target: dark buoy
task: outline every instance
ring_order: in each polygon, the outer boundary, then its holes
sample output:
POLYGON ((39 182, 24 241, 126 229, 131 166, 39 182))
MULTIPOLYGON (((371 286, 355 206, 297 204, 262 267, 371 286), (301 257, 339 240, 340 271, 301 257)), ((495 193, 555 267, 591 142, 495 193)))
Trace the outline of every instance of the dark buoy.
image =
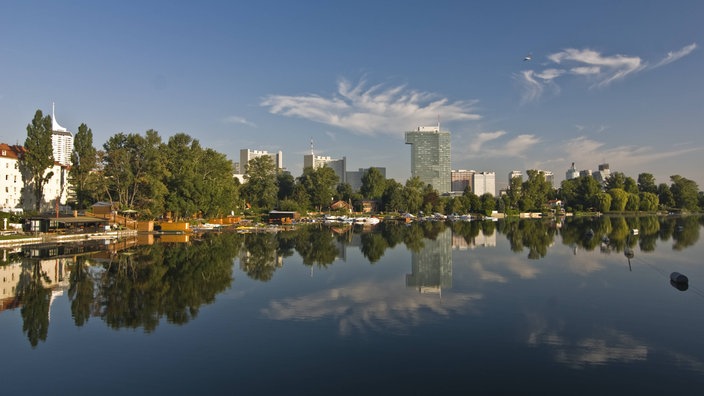
POLYGON ((684 275, 678 272, 672 272, 670 275, 670 281, 671 285, 681 291, 684 291, 688 289, 688 278, 684 275))

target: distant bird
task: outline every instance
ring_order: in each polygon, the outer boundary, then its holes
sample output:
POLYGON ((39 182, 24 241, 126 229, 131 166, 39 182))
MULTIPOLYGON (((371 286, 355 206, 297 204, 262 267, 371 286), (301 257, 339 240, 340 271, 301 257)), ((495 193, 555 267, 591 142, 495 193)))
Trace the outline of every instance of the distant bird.
POLYGON ((523 61, 531 61, 532 59, 532 54, 529 53, 529 54, 524 57, 523 61))

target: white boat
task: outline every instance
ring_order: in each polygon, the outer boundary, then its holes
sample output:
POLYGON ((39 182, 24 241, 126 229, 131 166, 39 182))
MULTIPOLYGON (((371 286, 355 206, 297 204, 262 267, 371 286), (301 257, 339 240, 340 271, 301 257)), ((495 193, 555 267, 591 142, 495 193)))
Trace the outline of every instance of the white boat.
POLYGON ((375 217, 356 217, 358 218, 354 218, 354 223, 357 224, 365 224, 372 225, 380 223, 380 219, 375 217))

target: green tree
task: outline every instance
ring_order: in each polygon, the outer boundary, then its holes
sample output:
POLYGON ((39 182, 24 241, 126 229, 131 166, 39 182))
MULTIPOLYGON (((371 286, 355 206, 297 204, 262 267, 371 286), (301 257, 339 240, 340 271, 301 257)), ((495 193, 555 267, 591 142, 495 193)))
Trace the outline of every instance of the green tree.
POLYGON ((508 200, 507 205, 509 209, 518 209, 518 204, 521 197, 521 192, 523 183, 522 181, 522 177, 517 176, 510 179, 507 196, 508 200))
POLYGON ((480 198, 482 209, 482 210, 486 215, 490 215, 493 210, 495 209, 496 205, 495 199, 494 199, 493 195, 489 193, 484 193, 480 198))
POLYGON ((649 173, 640 173, 638 176, 638 181, 637 181, 639 192, 646 192, 656 194, 657 192, 657 186, 655 183, 655 179, 653 175, 649 173))
POLYGON ((698 207, 698 195, 699 189, 697 183, 679 175, 674 175, 670 177, 672 183, 670 187, 675 203, 678 208, 684 209, 692 211, 696 211, 698 207))
POLYGON ((278 193, 278 189, 276 183, 276 166, 270 156, 260 156, 250 160, 246 166, 245 183, 241 188, 241 194, 244 199, 253 206, 260 209, 268 210, 273 209, 276 203, 278 193))
POLYGON ((360 189, 360 193, 367 199, 377 199, 381 198, 385 189, 386 179, 382 174, 377 168, 371 167, 363 174, 362 179, 362 184, 360 189))
POLYGON ((97 186, 96 174, 97 154, 96 150, 93 145, 93 136, 92 131, 86 124, 82 123, 79 127, 74 139, 74 150, 71 157, 71 168, 69 171, 69 180, 74 189, 77 209, 83 209, 89 206, 94 197, 97 186))
POLYGON ((103 166, 103 174, 105 181, 106 193, 112 203, 117 203, 119 209, 138 209, 142 217, 149 218, 157 217, 164 212, 165 197, 167 190, 164 181, 167 175, 164 159, 160 149, 161 139, 156 131, 148 130, 144 135, 119 133, 113 136, 104 144, 105 154, 103 166))
POLYGON ((614 211, 624 211, 628 202, 628 197, 629 199, 628 193, 624 190, 620 188, 613 188, 607 191, 612 198, 611 209, 614 211))
POLYGON ((606 178, 604 188, 606 191, 617 188, 620 189, 625 190, 626 177, 624 173, 620 172, 613 172, 610 176, 606 178))
POLYGON ((424 186, 420 178, 416 176, 411 178, 407 180, 403 190, 403 198, 406 203, 406 210, 410 213, 417 213, 421 210, 423 203, 423 190, 424 186))
POLYGON ((279 200, 287 199, 291 197, 293 193, 295 184, 295 179, 291 173, 287 171, 283 171, 279 170, 276 175, 278 190, 277 196, 279 200))
POLYGON ((603 192, 599 192, 601 193, 596 194, 595 198, 596 204, 596 208, 601 212, 606 212, 610 210, 612 203, 612 197, 610 194, 603 192))
POLYGON ((624 189, 627 193, 632 194, 638 194, 639 191, 637 182, 632 178, 630 177, 626 177, 624 181, 624 189))
POLYGON ((40 211, 42 202, 44 186, 53 176, 53 171, 46 172, 53 167, 54 163, 52 143, 52 124, 51 115, 43 116, 41 110, 37 110, 31 123, 27 125, 27 137, 24 144, 25 152, 19 157, 19 165, 25 188, 29 188, 34 198, 35 210, 40 211))
POLYGON ((543 204, 547 202, 548 195, 551 189, 550 183, 548 183, 543 172, 536 170, 527 170, 528 180, 523 183, 521 191, 521 198, 519 202, 519 206, 521 210, 528 211, 534 210, 538 211, 541 210, 543 204))
POLYGON ((659 206, 659 202, 658 197, 655 193, 647 192, 641 192, 639 195, 640 201, 640 205, 639 209, 642 211, 656 211, 659 206))
POLYGON ((330 205, 334 194, 334 187, 338 184, 339 178, 335 173, 333 169, 327 166, 325 166, 315 169, 308 167, 305 168, 301 177, 299 178, 300 182, 305 188, 310 198, 311 203, 319 212, 330 205))
POLYGON ((386 187, 382 196, 382 206, 386 212, 390 212, 403 211, 407 210, 403 195, 403 185, 399 183, 392 179, 388 179, 386 185, 386 187))
POLYGON ((638 194, 631 193, 627 193, 628 197, 625 209, 628 211, 638 211, 640 207, 640 198, 638 194))

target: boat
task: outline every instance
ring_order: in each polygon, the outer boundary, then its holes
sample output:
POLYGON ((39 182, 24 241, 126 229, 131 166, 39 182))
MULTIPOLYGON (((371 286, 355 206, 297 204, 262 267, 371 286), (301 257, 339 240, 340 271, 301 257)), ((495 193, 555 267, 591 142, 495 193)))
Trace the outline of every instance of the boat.
POLYGON ((354 218, 354 224, 374 225, 379 223, 380 219, 376 217, 356 217, 358 218, 354 218))
POLYGON ((639 230, 637 228, 633 228, 635 229, 632 229, 631 233, 633 234, 631 235, 637 235, 639 234, 639 230))

